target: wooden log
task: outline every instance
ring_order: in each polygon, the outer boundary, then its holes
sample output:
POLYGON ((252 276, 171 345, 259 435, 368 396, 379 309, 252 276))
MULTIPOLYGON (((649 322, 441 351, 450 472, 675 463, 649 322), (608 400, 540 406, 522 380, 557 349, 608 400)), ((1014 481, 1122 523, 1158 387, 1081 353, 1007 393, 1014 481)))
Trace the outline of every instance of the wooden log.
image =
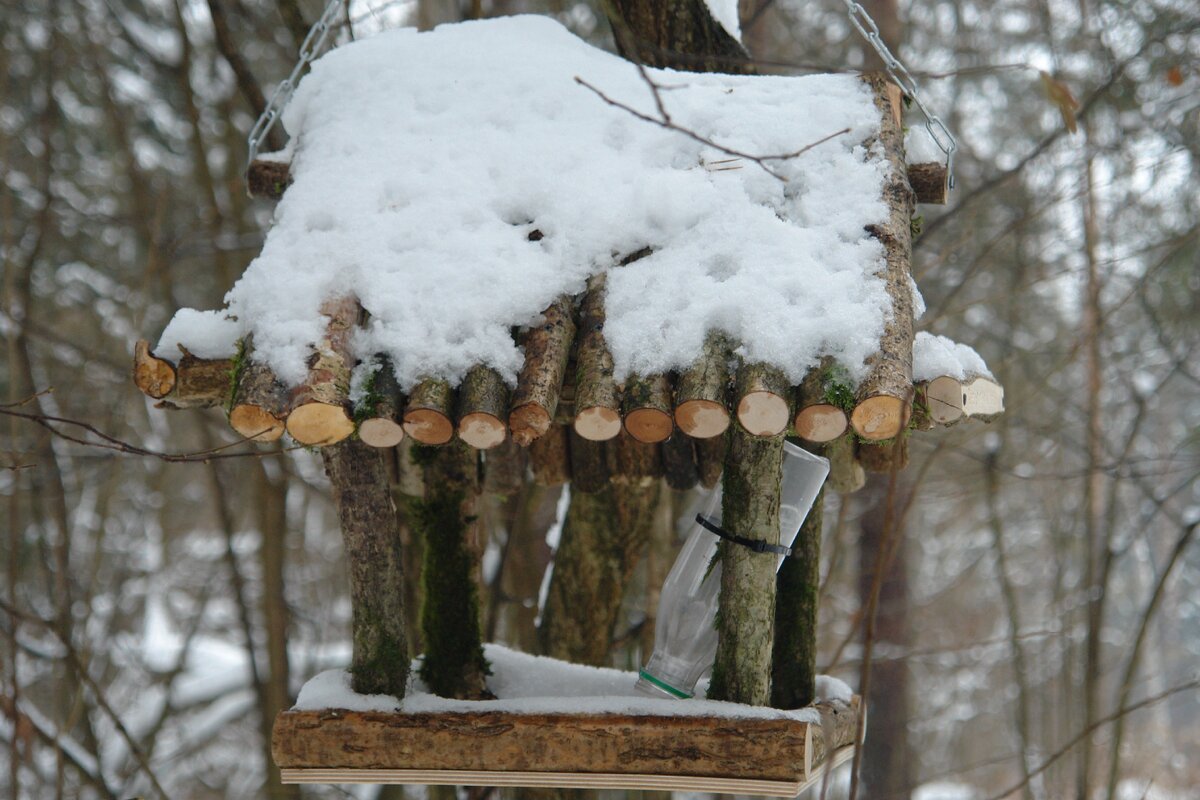
POLYGON ((908 422, 913 396, 912 377, 913 311, 911 284, 911 222, 915 201, 908 179, 904 156, 903 133, 899 119, 901 105, 900 90, 881 74, 873 73, 863 77, 874 93, 881 120, 879 139, 888 167, 884 181, 883 198, 888 210, 888 217, 880 224, 868 226, 868 230, 885 248, 885 263, 878 275, 884 279, 891 305, 878 351, 868 359, 869 372, 858 387, 856 404, 851 414, 851 424, 860 437, 867 440, 889 439, 899 433, 908 422))
MULTIPOLYGON (((770 687, 777 558, 722 539, 718 550, 722 571, 717 619, 718 645, 708 694, 708 698, 757 705, 768 705, 770 687)), ((722 501, 722 528, 736 535, 777 545, 780 538, 780 499, 784 436, 755 436, 738 425, 732 427, 724 471, 722 501)))
POLYGON ((719 482, 723 471, 726 452, 728 444, 727 434, 704 438, 698 438, 693 441, 694 450, 697 460, 700 484, 706 489, 712 490, 719 482))
POLYGON ((164 399, 175 388, 176 374, 174 366, 170 361, 155 357, 151 352, 149 344, 146 340, 138 340, 135 345, 133 368, 134 383, 142 393, 156 400, 164 399))
POLYGON ((963 413, 969 418, 990 422, 1004 411, 1004 396, 1003 387, 990 379, 982 377, 976 377, 963 385, 963 413))
POLYGON ((444 380, 429 379, 418 384, 410 393, 403 417, 403 427, 406 434, 422 444, 431 445, 441 445, 450 441, 454 432, 454 426, 451 419, 451 410, 453 406, 453 393, 449 384, 444 380))
POLYGON ((378 360, 377 369, 367 379, 364 396, 354 414, 359 423, 358 433, 361 440, 372 447, 394 447, 404 439, 404 433, 400 412, 403 407, 401 392, 390 359, 383 357, 378 360))
MULTIPOLYGON (((285 421, 288 409, 288 391, 266 364, 249 359, 239 371, 238 379, 229 413, 229 425, 243 437, 257 442, 273 442, 281 438, 285 430, 285 421)), ((249 358, 248 354, 243 354, 243 358, 249 358)))
POLYGON ((606 276, 602 274, 590 279, 581 308, 577 352, 575 411, 573 425, 576 432, 585 439, 603 441, 617 437, 621 428, 621 421, 619 393, 613 377, 613 361, 604 338, 603 327, 605 322, 604 297, 606 276))
POLYGON ((737 416, 743 428, 752 435, 767 437, 783 433, 790 423, 789 398, 792 393, 786 378, 780 370, 765 363, 744 364, 738 369, 735 381, 735 395, 738 399, 737 416))
POLYGON ((645 377, 631 376, 625 383, 623 401, 625 430, 639 442, 648 443, 662 442, 670 437, 674 426, 671 411, 671 386, 666 375, 659 374, 645 377))
POLYGON ((360 694, 387 694, 403 698, 410 666, 406 639, 399 523, 384 469, 382 452, 355 440, 346 440, 321 451, 340 521, 349 574, 352 617, 352 689, 360 694))
POLYGON ((856 454, 857 461, 866 472, 887 474, 896 471, 902 470, 908 465, 909 459, 908 436, 902 434, 893 440, 877 443, 860 442, 857 447, 856 454))
POLYGON ((772 665, 771 705, 778 708, 799 708, 810 705, 815 698, 818 604, 820 577, 820 549, 823 520, 824 488, 818 494, 793 543, 793 553, 778 569, 772 665))
POLYGON ((580 435, 574 428, 569 431, 569 448, 572 492, 597 493, 609 486, 612 468, 615 464, 615 443, 591 440, 580 435))
POLYGON ((923 385, 923 391, 926 414, 931 422, 941 425, 952 425, 962 418, 964 400, 961 381, 947 376, 940 376, 923 385))
POLYGON ((281 199, 285 190, 291 184, 290 167, 289 162, 266 159, 255 159, 249 166, 246 177, 248 192, 252 197, 275 200, 281 199))
POLYGON ((853 398, 847 379, 839 380, 840 371, 831 359, 825 359, 819 367, 809 371, 796 391, 796 412, 793 423, 796 435, 809 442, 821 444, 831 441, 843 435, 849 425, 845 411, 837 402, 845 400, 852 402, 853 398))
POLYGON ((458 435, 465 442, 476 449, 487 450, 504 442, 507 436, 506 413, 508 407, 509 391, 499 374, 492 368, 477 366, 469 370, 458 390, 458 435))
POLYGON ((640 442, 627 432, 623 431, 615 441, 615 468, 612 473, 612 480, 619 483, 636 484, 648 483, 664 475, 659 443, 640 442))
POLYGON ((531 443, 528 450, 534 480, 539 486, 555 486, 565 484, 571 480, 571 467, 568 443, 568 426, 555 424, 546 433, 531 443))
POLYGON ((704 439, 719 436, 729 427, 730 417, 726 404, 730 377, 728 365, 728 348, 723 337, 717 333, 712 333, 706 338, 701 356, 687 369, 680 374, 676 385, 674 419, 679 428, 693 438, 704 439))
POLYGON ((327 301, 321 306, 320 313, 328 320, 322 336, 314 345, 305 382, 292 390, 291 409, 287 417, 287 431, 297 442, 307 445, 329 445, 345 439, 355 431, 355 424, 347 408, 351 372, 354 362, 350 352, 350 341, 361 311, 355 297, 341 296, 327 301))
POLYGON ((470 711, 441 714, 408 714, 400 712, 329 711, 287 711, 277 717, 272 738, 272 753, 277 765, 287 768, 321 767, 566 772, 743 777, 793 781, 820 765, 810 758, 820 726, 792 719, 731 718, 613 714, 526 713, 470 711))
POLYGON ((693 439, 681 431, 677 431, 670 438, 660 444, 665 479, 669 487, 675 490, 684 491, 692 489, 699 482, 699 471, 693 447, 693 439))
POLYGON ((948 170, 945 163, 937 162, 926 162, 907 165, 907 176, 914 193, 916 203, 944 205, 947 201, 949 189, 948 180, 948 170))
POLYGON ((840 494, 852 494, 865 486, 866 477, 863 468, 856 459, 856 444, 852 434, 847 434, 826 445, 825 454, 830 462, 830 473, 828 479, 828 485, 840 494))
POLYGON ((545 310, 542 323, 527 332, 524 339, 525 359, 511 403, 512 407, 509 417, 509 426, 515 441, 526 447, 548 430, 554 418, 576 328, 572 315, 570 298, 562 296, 545 310))

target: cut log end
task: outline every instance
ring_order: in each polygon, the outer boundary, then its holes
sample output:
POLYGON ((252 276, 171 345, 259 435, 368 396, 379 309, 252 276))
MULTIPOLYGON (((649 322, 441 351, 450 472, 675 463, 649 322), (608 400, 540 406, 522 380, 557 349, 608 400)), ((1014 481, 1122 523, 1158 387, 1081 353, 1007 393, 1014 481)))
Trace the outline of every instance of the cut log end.
POLYGON ((497 446, 504 442, 507 435, 506 425, 503 420, 490 413, 482 412, 474 412, 463 415, 459 422, 458 431, 459 438, 473 448, 484 450, 497 446))
POLYGON ((619 435, 622 425, 620 414, 615 408, 599 406, 577 410, 573 424, 575 432, 582 438, 592 441, 606 441, 614 438, 619 435))
POLYGON ((527 447, 548 431, 553 419, 544 407, 536 403, 526 403, 515 408, 510 412, 509 425, 513 438, 520 446, 527 447))
POLYGON ((403 440, 405 434, 402 426, 391 419, 380 417, 364 420, 359 427, 359 437, 365 443, 373 447, 384 448, 396 446, 403 440))
POLYGON ((249 440, 266 443, 276 441, 281 438, 285 430, 285 422, 264 408, 253 404, 238 404, 233 407, 229 415, 229 422, 232 428, 240 435, 249 440))
POLYGON ((755 436, 774 436, 786 430, 789 422, 789 412, 787 399, 773 392, 755 391, 746 394, 739 402, 737 410, 738 420, 746 431, 755 436))
POLYGON ((135 346, 133 374, 135 385, 146 395, 157 400, 164 398, 176 387, 176 370, 170 362, 152 355, 147 340, 139 340, 135 346))
POLYGON ((845 412, 836 406, 829 404, 819 404, 806 407, 798 412, 794 421, 795 433, 804 440, 815 443, 824 443, 835 440, 847 430, 848 422, 845 412))
POLYGON ((671 415, 658 409, 644 407, 636 409, 626 415, 624 423, 626 429, 635 440, 646 444, 650 444, 664 441, 670 437, 673 430, 673 421, 671 415))
POLYGON ((250 164, 246 174, 248 192, 252 197, 276 200, 280 199, 291 182, 290 173, 290 166, 287 162, 264 159, 257 159, 250 164))
POLYGON ((676 423, 682 431, 693 438, 706 439, 721 435, 728 429, 730 422, 729 412, 723 404, 712 400, 696 399, 682 402, 675 409, 674 414, 676 423))
POLYGON ((908 178, 916 198, 916 202, 920 204, 935 204, 942 205, 946 204, 949 190, 948 181, 948 170, 946 164, 935 162, 908 164, 907 169, 908 178))
POLYGON ((448 416, 440 411, 426 408, 413 408, 405 412, 403 419, 403 426, 404 432, 418 442, 428 445, 441 445, 450 441, 454 432, 454 425, 448 416))
POLYGON ((864 439, 874 441, 889 439, 899 434, 907 423, 908 405, 904 400, 888 395, 877 395, 865 399, 856 406, 851 415, 851 423, 856 433, 864 439))
POLYGON ((929 382, 925 392, 929 418, 934 422, 943 425, 949 425, 958 421, 963 415, 963 394, 961 382, 954 378, 946 376, 941 376, 929 382))
POLYGON ((286 425, 287 431, 296 441, 303 445, 318 446, 334 444, 347 438, 354 432, 355 425, 343 406, 319 402, 313 402, 297 406, 288 416, 286 425))

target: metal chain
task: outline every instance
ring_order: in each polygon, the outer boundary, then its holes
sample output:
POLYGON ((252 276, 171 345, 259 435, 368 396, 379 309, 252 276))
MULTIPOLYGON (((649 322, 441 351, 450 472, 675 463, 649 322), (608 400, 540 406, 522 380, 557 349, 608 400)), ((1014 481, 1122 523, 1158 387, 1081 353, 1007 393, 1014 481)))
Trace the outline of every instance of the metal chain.
POLYGON ((918 107, 926 119, 926 129, 933 140, 945 155, 948 175, 948 187, 954 188, 953 159, 957 146, 955 138, 938 116, 930 111, 922 100, 915 81, 909 71, 891 52, 882 39, 877 25, 862 5, 852 0, 845 0, 848 16, 852 24, 863 37, 868 41, 884 63, 887 74, 918 107))
POLYGON ((247 140, 248 150, 247 168, 256 159, 260 145, 278 120, 293 94, 297 83, 305 67, 315 59, 323 47, 333 27, 333 23, 342 5, 347 0, 330 0, 321 16, 308 32, 301 46, 298 59, 289 76, 278 85, 262 113, 251 130, 247 140))

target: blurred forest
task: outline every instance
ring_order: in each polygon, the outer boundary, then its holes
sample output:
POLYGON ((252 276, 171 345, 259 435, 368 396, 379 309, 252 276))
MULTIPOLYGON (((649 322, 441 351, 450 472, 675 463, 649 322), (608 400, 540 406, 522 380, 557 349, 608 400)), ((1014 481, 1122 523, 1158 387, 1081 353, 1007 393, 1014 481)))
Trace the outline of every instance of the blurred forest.
MULTIPOLYGON (((1200 798, 1200 544, 1200 180, 1200 12, 1193 0, 939 0, 866 3, 877 19, 899 21, 900 54, 959 141, 956 188, 947 207, 925 206, 913 266, 929 308, 918 325, 976 345, 1006 388, 1007 412, 990 426, 971 421, 913 439, 909 469, 825 502, 819 668, 857 686, 870 658, 871 718, 860 797, 886 799, 1200 798), (1078 132, 1068 133, 1060 107, 1062 86, 1078 98, 1078 132), (878 618, 865 625, 862 597, 879 588, 878 618)), ((273 204, 245 195, 246 134, 323 6, 315 0, 5 0, 0 11, 0 252, 3 260, 0 562, 0 796, 114 798, 421 797, 417 788, 280 787, 269 761, 269 725, 311 675, 349 662, 349 601, 340 534, 319 457, 304 449, 236 447, 220 412, 159 412, 129 380, 133 341, 156 337, 177 307, 214 308, 260 247, 273 204)), ((567 507, 568 493, 527 478, 516 492, 488 494, 483 508, 485 635, 536 653, 539 590, 567 507)), ((744 40, 764 72, 858 70, 868 57, 839 0, 741 0, 744 40)), ((528 0, 352 0, 335 34, 339 43, 386 28, 513 13, 548 13, 599 47, 613 47, 600 3, 528 0)), ((606 659, 632 669, 646 658, 658 588, 677 547, 672 519, 691 499, 661 485, 646 518, 637 571, 606 659)), ((420 493, 420 472, 400 454, 401 491, 420 493)), ((409 614, 416 614, 418 582, 408 566, 409 614)))

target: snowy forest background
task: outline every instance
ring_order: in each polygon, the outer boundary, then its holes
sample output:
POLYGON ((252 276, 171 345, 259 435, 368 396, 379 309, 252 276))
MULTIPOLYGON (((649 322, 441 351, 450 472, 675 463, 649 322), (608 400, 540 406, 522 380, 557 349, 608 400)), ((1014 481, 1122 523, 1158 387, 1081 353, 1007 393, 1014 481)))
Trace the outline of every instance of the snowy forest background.
MULTIPOLYGON (((960 142, 956 189, 947 208, 925 206, 913 264, 929 308, 919 325, 976 345, 1006 388, 1008 413, 990 425, 968 423, 913 439, 912 462, 895 487, 897 534, 882 529, 888 478, 826 503, 820 668, 858 685, 862 652, 861 599, 878 573, 885 582, 874 640, 865 798, 1200 798, 1200 545, 1200 350, 1200 13, 1191 0, 941 0, 900 4, 904 58, 960 142), (1081 101, 1079 133, 1069 135, 1037 72, 1058 76, 1081 101), (875 560, 898 541, 891 565, 875 560)), ((156 412, 128 378, 133 341, 156 336, 177 307, 214 308, 260 246, 273 206, 247 198, 241 176, 254 107, 291 68, 300 41, 322 7, 312 0, 6 0, 0 12, 0 251, 3 255, 2 562, 0 601, 0 797, 417 797, 419 790, 280 787, 269 764, 269 725, 310 675, 347 662, 349 604, 338 530, 318 456, 301 449, 264 448, 262 457, 160 457, 211 450, 234 439, 218 412, 156 412)), ((516 496, 487 500, 487 637, 536 652, 535 606, 564 499, 560 489, 527 484, 516 496)), ((745 41, 765 72, 853 70, 865 55, 839 0, 741 0, 745 41)), ((427 26, 477 15, 547 12, 598 46, 612 47, 600 4, 506 0, 464 2, 353 0, 338 32, 341 41, 401 24, 427 26)), ((645 658, 655 588, 673 559, 673 515, 689 499, 664 488, 609 663, 633 669, 645 658)), ((867 3, 876 18, 896 17, 894 2, 867 3)))

